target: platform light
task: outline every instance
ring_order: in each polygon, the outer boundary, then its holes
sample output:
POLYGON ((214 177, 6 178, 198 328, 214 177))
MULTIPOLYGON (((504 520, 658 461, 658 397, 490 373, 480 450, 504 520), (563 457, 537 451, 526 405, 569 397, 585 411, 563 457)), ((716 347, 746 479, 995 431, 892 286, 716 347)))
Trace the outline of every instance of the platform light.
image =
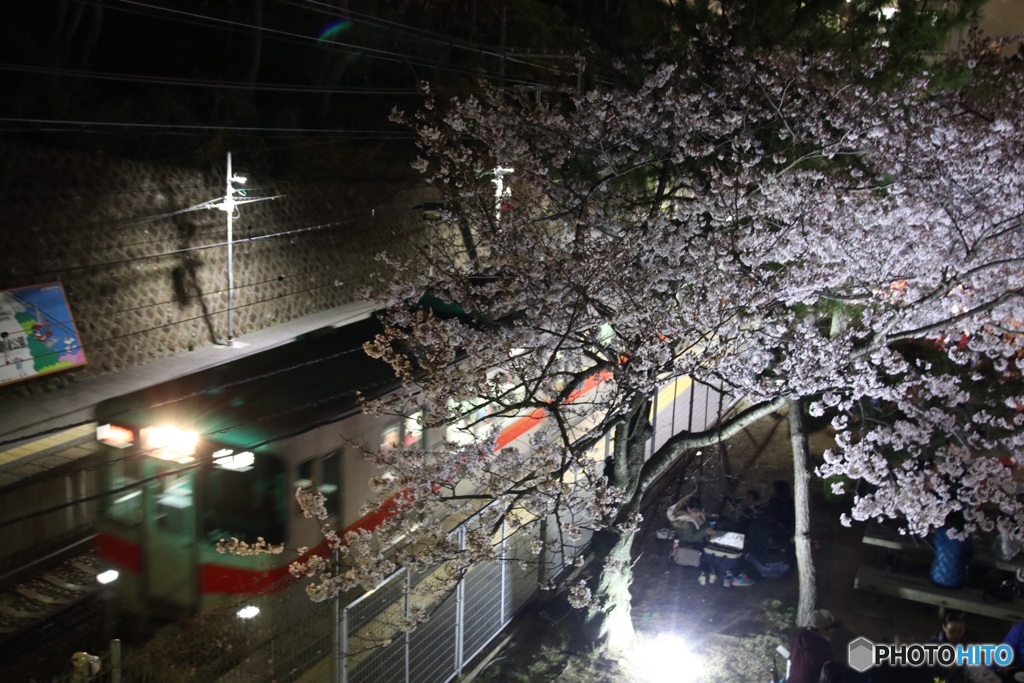
POLYGON ((180 429, 173 426, 166 425, 146 427, 140 431, 143 447, 149 456, 182 464, 193 462, 199 435, 192 431, 180 429))
POLYGON ((102 585, 107 585, 117 580, 119 576, 119 572, 113 569, 108 569, 96 575, 96 581, 102 585))
POLYGON ((253 605, 247 605, 238 610, 236 614, 241 620, 248 620, 256 617, 260 613, 260 609, 253 605))

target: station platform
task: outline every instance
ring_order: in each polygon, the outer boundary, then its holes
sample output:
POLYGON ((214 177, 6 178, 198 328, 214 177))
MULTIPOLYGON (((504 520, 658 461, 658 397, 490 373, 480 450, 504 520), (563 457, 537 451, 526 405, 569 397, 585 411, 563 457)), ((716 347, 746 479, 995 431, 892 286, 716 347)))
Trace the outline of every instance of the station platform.
POLYGON ((287 343, 302 335, 324 328, 341 326, 364 317, 380 305, 376 302, 355 302, 315 313, 235 338, 231 345, 221 344, 208 346, 141 366, 84 380, 52 392, 0 403, 0 488, 37 473, 89 454, 95 441, 95 407, 101 401, 208 368, 287 343))

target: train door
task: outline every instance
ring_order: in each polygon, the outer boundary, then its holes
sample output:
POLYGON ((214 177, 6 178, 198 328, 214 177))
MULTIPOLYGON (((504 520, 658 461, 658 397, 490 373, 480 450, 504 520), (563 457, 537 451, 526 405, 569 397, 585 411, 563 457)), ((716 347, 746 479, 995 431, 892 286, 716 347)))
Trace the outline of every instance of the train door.
POLYGON ((144 489, 145 523, 144 563, 146 578, 146 597, 149 604, 163 608, 173 615, 193 612, 198 602, 198 566, 196 528, 195 469, 178 470, 180 465, 150 459, 149 464, 158 478, 149 480, 144 489))

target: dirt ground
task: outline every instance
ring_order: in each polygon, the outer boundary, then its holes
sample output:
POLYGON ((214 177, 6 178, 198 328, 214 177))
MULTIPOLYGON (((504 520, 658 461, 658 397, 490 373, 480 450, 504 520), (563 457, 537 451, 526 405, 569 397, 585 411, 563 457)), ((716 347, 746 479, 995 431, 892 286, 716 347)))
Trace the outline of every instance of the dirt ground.
MULTIPOLYGON (((776 645, 788 643, 796 629, 793 622, 798 595, 796 571, 776 581, 759 580, 751 587, 726 588, 721 585, 698 585, 696 569, 667 563, 671 542, 656 539, 656 530, 667 525, 664 512, 678 497, 698 492, 708 511, 718 512, 724 495, 741 498, 748 489, 758 490, 766 500, 774 480, 793 480, 787 416, 780 414, 761 421, 716 449, 708 449, 674 477, 647 506, 632 590, 634 623, 640 639, 652 640, 663 634, 672 634, 703 658, 703 675, 678 670, 663 680, 741 683, 765 683, 776 645)), ((864 522, 845 529, 838 520, 841 513, 849 509, 849 502, 826 502, 824 481, 812 476, 812 529, 820 606, 830 609, 844 624, 835 634, 833 649, 844 660, 848 642, 861 635, 877 642, 891 642, 896 635, 904 642, 922 641, 940 629, 940 617, 936 607, 854 590, 853 585, 858 567, 865 563, 879 567, 886 565, 882 550, 863 544, 864 522)), ((476 679, 486 681, 644 681, 632 665, 568 657, 567 634, 578 624, 579 614, 557 599, 540 605, 522 619, 507 645, 476 679)), ((969 614, 968 635, 973 642, 1000 642, 1011 624, 969 614)), ((818 457, 832 443, 828 429, 810 435, 811 456, 818 457)), ((917 566, 904 562, 900 570, 927 572, 927 563, 917 566)))

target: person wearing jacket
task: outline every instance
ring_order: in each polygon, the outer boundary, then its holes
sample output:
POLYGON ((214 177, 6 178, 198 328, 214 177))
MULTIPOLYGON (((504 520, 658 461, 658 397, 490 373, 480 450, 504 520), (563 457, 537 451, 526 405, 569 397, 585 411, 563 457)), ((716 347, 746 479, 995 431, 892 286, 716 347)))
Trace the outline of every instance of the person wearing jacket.
POLYGON ((785 683, 818 683, 826 663, 835 660, 831 640, 834 630, 840 624, 828 609, 818 609, 811 613, 806 627, 800 630, 791 643, 789 674, 785 683))
POLYGON ((703 547, 714 532, 713 528, 706 518, 700 499, 695 496, 690 496, 679 501, 668 508, 666 515, 681 545, 699 549, 703 547))

